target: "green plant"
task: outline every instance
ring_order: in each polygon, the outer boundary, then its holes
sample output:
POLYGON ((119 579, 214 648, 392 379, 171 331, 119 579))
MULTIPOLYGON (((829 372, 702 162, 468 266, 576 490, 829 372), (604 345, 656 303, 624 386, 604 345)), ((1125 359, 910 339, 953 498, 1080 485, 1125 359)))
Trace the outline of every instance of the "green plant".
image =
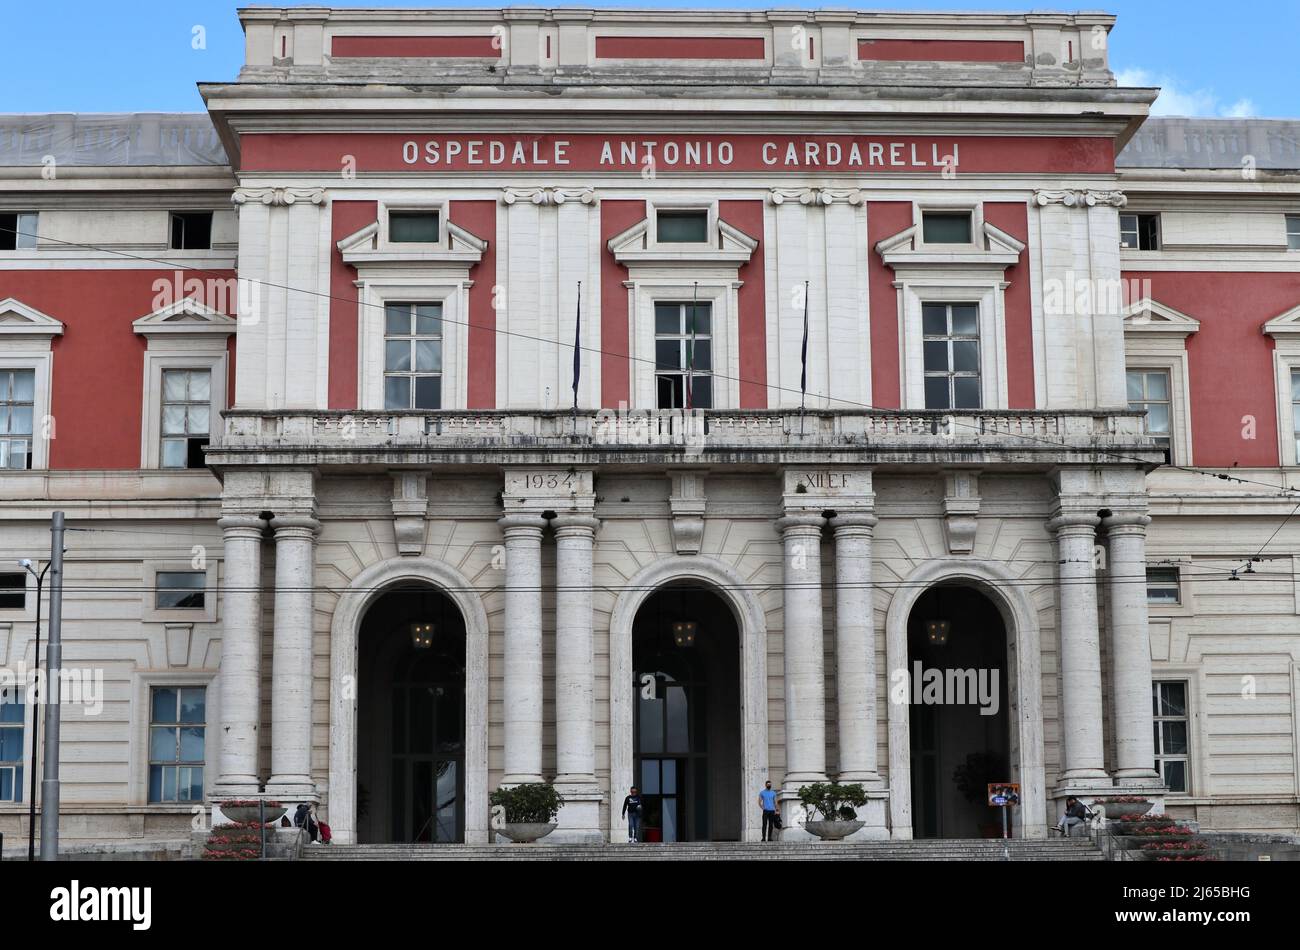
POLYGON ((800 787, 798 794, 801 803, 812 813, 821 815, 824 820, 853 820, 856 816, 856 808, 866 804, 868 800, 867 793, 861 785, 853 784, 842 785, 837 782, 820 782, 800 787))
POLYGON ((551 823, 565 801, 551 783, 527 783, 508 788, 497 788, 490 796, 490 805, 503 807, 506 823, 551 823))

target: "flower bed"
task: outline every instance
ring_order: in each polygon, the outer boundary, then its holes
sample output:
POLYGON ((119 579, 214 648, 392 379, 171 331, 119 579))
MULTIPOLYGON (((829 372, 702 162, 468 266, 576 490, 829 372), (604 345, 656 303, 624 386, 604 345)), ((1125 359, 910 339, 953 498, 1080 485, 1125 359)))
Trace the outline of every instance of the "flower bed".
POLYGON ((1168 841, 1143 843, 1140 847, 1142 851, 1150 853, 1183 853, 1202 852, 1208 850, 1208 846, 1205 842, 1198 840, 1188 840, 1184 841, 1168 841))
POLYGON ((203 860, 256 860, 260 858, 260 853, 257 849, 246 848, 234 850, 206 850, 203 855, 203 860))

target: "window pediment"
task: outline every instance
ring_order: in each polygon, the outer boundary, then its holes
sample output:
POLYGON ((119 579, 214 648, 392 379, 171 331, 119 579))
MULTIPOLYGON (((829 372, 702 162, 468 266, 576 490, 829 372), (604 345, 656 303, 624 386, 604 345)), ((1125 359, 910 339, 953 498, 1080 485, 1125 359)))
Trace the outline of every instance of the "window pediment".
POLYGON ((377 220, 339 241, 336 245, 345 263, 360 267, 406 266, 423 264, 428 265, 441 265, 463 271, 480 262, 490 243, 450 221, 446 221, 442 226, 446 233, 445 246, 436 247, 420 244, 387 244, 381 240, 381 221, 377 220))
POLYGON ((653 216, 649 216, 607 241, 607 247, 618 262, 626 266, 669 266, 682 268, 730 266, 738 268, 749 261, 759 241, 724 221, 718 219, 716 236, 706 243, 660 243, 655 240, 653 230, 655 223, 653 216))
POLYGON ((0 301, 0 336, 7 338, 22 337, 42 337, 51 338, 64 332, 64 326, 62 322, 21 302, 15 298, 11 297, 0 301))
POLYGON ((978 233, 980 239, 976 247, 961 245, 923 244, 920 225, 915 224, 877 243, 875 249, 886 265, 896 269, 918 267, 953 269, 995 269, 1000 272, 1017 263, 1026 245, 1015 237, 984 221, 978 233))
POLYGON ((1263 324, 1262 331, 1266 336, 1283 337, 1289 340, 1296 340, 1300 332, 1300 306, 1296 306, 1272 318, 1263 324))
POLYGON ((1149 298, 1143 298, 1125 308, 1124 325, 1125 335, 1129 337, 1151 334, 1163 337, 1180 337, 1185 338, 1199 330, 1200 322, 1194 318, 1149 298))
POLYGON ((186 298, 139 318, 132 323, 134 332, 149 338, 179 335, 188 336, 227 336, 236 332, 238 323, 237 319, 210 308, 191 298, 186 298))

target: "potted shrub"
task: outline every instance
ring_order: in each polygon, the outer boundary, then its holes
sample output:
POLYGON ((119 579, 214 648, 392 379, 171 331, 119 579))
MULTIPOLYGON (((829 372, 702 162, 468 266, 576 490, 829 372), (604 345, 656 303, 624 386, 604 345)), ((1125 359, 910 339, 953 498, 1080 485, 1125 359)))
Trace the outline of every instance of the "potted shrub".
POLYGON ((850 784, 841 785, 837 782, 820 782, 800 787, 798 795, 809 815, 804 824, 805 830, 823 840, 833 841, 845 838, 862 828, 866 822, 856 819, 856 808, 866 804, 868 797, 862 785, 850 784))
POLYGON ((490 795, 490 805, 501 806, 504 812, 504 824, 494 830, 515 843, 526 843, 535 841, 549 834, 556 826, 555 819, 564 800, 551 783, 526 783, 508 788, 499 788, 490 795))

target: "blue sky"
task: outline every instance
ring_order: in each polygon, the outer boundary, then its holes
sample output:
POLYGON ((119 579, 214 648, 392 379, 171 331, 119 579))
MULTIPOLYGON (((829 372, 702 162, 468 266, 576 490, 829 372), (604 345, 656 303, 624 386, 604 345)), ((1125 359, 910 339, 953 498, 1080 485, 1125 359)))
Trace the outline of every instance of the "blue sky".
MULTIPOLYGON (((0 87, 0 112, 116 111, 185 111, 203 108, 194 83, 234 79, 243 57, 243 40, 234 0, 132 0, 128 3, 99 0, 48 0, 42 3, 0 0, 0 34, 6 38, 6 67, 0 87), (203 27, 204 48, 194 49, 195 26, 203 27)), ((1111 39, 1112 66, 1127 85, 1161 85, 1165 90, 1155 109, 1158 114, 1300 117, 1300 68, 1297 64, 1296 38, 1300 33, 1300 0, 1091 0, 1082 9, 1103 9, 1120 17, 1111 39)), ((1077 8, 1044 0, 873 0, 866 9, 1013 10, 1077 8)), ((582 6, 717 8, 843 8, 845 4, 776 0, 734 3, 703 0, 604 0, 582 6)), ((334 6, 485 7, 485 2, 435 4, 429 0, 369 0, 363 3, 342 1, 334 6)))

